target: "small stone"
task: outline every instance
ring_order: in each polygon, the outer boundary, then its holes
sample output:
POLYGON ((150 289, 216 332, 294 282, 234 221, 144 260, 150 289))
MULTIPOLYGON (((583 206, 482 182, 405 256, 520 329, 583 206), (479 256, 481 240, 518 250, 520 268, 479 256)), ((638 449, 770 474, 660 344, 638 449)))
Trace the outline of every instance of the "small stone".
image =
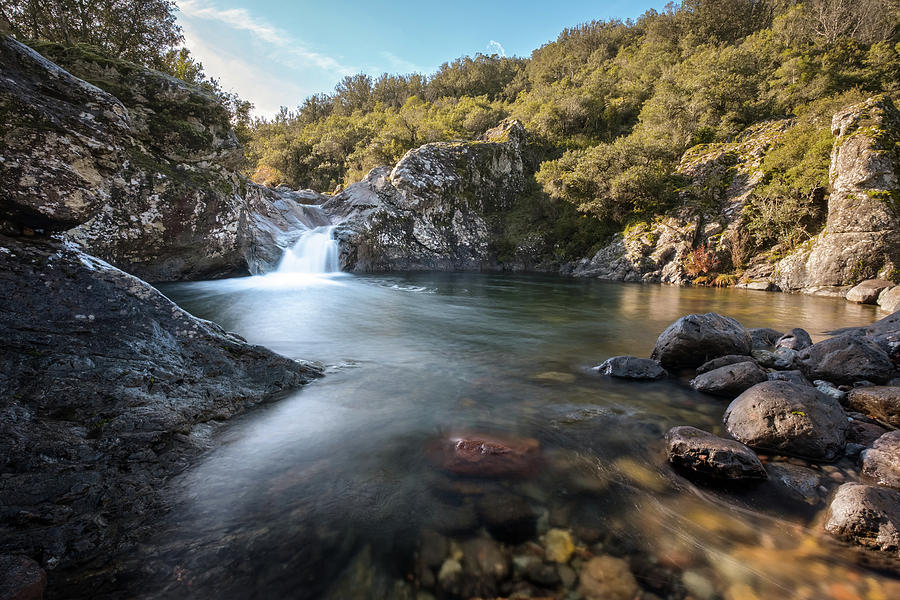
POLYGON ((697 571, 687 570, 682 573, 682 582, 686 590, 699 600, 710 600, 716 596, 715 588, 712 582, 697 571))
POLYGON ((608 359, 598 366, 594 368, 599 374, 620 378, 639 380, 654 380, 666 377, 669 374, 655 360, 630 356, 617 356, 608 359))
POLYGON ((753 361, 745 361, 720 367, 699 375, 690 382, 691 387, 699 391, 713 395, 723 396, 732 398, 757 384, 768 380, 767 373, 753 361))
POLYGON ((560 581, 565 588, 570 589, 574 586, 577 580, 577 574, 571 567, 565 564, 557 564, 557 570, 560 581))
POLYGON ((808 332, 800 328, 793 328, 776 341, 775 348, 785 348, 798 351, 808 347, 812 345, 812 339, 808 332))
POLYGON ((900 387, 888 386, 873 386, 869 387, 856 388, 849 392, 847 399, 847 406, 852 410, 858 411, 892 427, 900 427, 900 387))
POLYGON ((869 548, 897 554, 900 549, 900 492, 889 488, 855 483, 845 483, 839 487, 829 508, 825 529, 829 533, 835 536, 869 548))
POLYGON ((559 563, 567 563, 575 549, 571 536, 568 531, 560 529, 551 529, 545 536, 544 541, 545 555, 548 560, 559 563))
POLYGON ((696 369, 696 374, 699 375, 715 370, 721 367, 745 362, 753 360, 752 356, 744 355, 728 355, 719 357, 706 362, 696 369))
POLYGON ((688 426, 679 426, 669 430, 666 435, 668 459, 671 463, 702 477, 725 480, 766 479, 766 472, 758 457, 749 447, 736 441, 724 439, 702 430, 688 426))
POLYGON ((604 555, 593 558, 586 563, 579 577, 579 593, 587 600, 633 600, 639 591, 637 583, 626 561, 608 555, 604 555))
POLYGON ((862 452, 862 474, 871 479, 880 485, 900 489, 900 430, 895 430, 884 434, 876 440, 872 447, 862 452))
POLYGON ((793 369, 798 355, 798 351, 784 347, 778 347, 775 351, 776 358, 774 364, 774 368, 779 369, 786 370, 793 369))
POLYGON ((768 379, 771 381, 785 381, 796 385, 814 387, 812 383, 805 377, 801 371, 797 370, 788 370, 784 371, 775 371, 768 373, 768 379))
POLYGON ((442 585, 447 586, 456 580, 461 576, 463 571, 462 564, 457 560, 448 557, 442 564, 438 574, 438 580, 442 585))
POLYGON ((842 391, 829 382, 822 380, 815 380, 813 383, 817 390, 825 395, 830 397, 840 402, 846 398, 847 394, 846 392, 842 391))

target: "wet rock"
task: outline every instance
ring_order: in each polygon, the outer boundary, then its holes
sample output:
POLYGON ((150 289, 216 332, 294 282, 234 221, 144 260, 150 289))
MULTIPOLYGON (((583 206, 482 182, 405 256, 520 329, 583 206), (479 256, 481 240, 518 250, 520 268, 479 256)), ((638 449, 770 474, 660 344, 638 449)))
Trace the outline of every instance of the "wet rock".
POLYGON ((619 378, 642 380, 654 380, 666 377, 668 374, 655 360, 630 356, 616 356, 608 359, 598 366, 593 368, 600 374, 619 378))
POLYGON ((894 368, 889 356, 878 344, 867 337, 844 334, 817 343, 798 354, 798 362, 801 369, 810 379, 820 379, 840 384, 850 384, 861 379, 865 379, 878 383, 884 382, 891 378, 894 368))
POLYGON ((900 427, 900 387, 888 386, 869 387, 857 388, 850 391, 847 397, 847 404, 848 408, 862 413, 893 427, 900 427))
POLYGON ((671 429, 666 433, 667 454, 670 462, 703 478, 726 480, 765 479, 767 474, 757 455, 745 445, 737 441, 724 439, 702 430, 688 426, 679 426, 671 429))
POLYGON ((775 357, 774 368, 785 370, 793 370, 798 356, 798 352, 789 348, 780 347, 775 350, 775 357))
POLYGON ((531 475, 537 468, 540 455, 540 446, 537 440, 530 438, 507 438, 474 434, 466 434, 440 439, 431 444, 429 453, 435 463, 441 468, 456 474, 477 477, 519 477, 531 475))
POLYGON ((814 387, 812 383, 805 377, 801 371, 797 370, 789 370, 785 371, 774 371, 767 374, 769 381, 785 381, 796 385, 814 387))
POLYGON ((893 287, 894 283, 885 280, 877 279, 870 279, 862 282, 850 289, 846 295, 846 299, 851 302, 862 304, 877 304, 879 297, 883 290, 893 287))
POLYGON ((0 600, 42 600, 47 583, 47 577, 45 573, 36 562, 24 556, 0 555, 0 600))
POLYGON ((751 354, 751 356, 757 363, 766 368, 772 368, 774 367, 778 357, 775 353, 768 350, 754 349, 751 354))
POLYGON ((772 348, 780 337, 781 338, 784 334, 776 330, 769 328, 748 328, 747 331, 751 337, 753 345, 753 349, 760 349, 764 350, 772 348))
POLYGON ((627 561, 607 555, 592 558, 584 566, 579 578, 579 593, 587 600, 633 600, 639 590, 636 580, 630 571, 627 561))
POLYGON ((478 514, 485 527, 494 538, 503 542, 513 544, 519 544, 535 537, 536 531, 537 516, 532 508, 522 497, 512 494, 487 494, 479 499, 476 504, 478 514))
POLYGON ((887 431, 885 428, 873 423, 862 420, 854 417, 850 422, 850 426, 848 430, 847 441, 862 445, 864 447, 869 447, 882 435, 887 431))
POLYGON ((847 393, 839 389, 829 382, 822 380, 815 380, 813 384, 819 392, 836 400, 839 402, 843 401, 846 397, 847 393))
POLYGON ((820 488, 822 481, 821 474, 813 469, 788 463, 781 462, 768 464, 766 468, 770 481, 787 496, 792 499, 811 505, 816 505, 823 501, 823 492, 820 488))
POLYGON ((780 381, 767 381, 754 386, 735 399, 726 410, 724 418, 726 429, 734 438, 755 449, 820 460, 833 460, 843 454, 848 426, 847 416, 837 402, 814 389, 780 381))
POLYGON ((210 446, 209 433, 215 424, 321 376, 323 369, 310 363, 292 360, 246 342, 212 323, 190 316, 149 285, 68 245, 0 237, 0 374, 0 395, 6 403, 0 414, 0 468, 3 472, 0 501, 4 514, 41 515, 40 519, 24 518, 7 527, 0 539, 0 553, 37 552, 65 568, 118 548, 146 532, 165 505, 162 483, 210 446), (118 519, 115 528, 104 525, 109 515, 118 519))
POLYGON ((668 327, 659 337, 650 357, 659 361, 664 368, 696 367, 713 358, 734 354, 749 355, 752 349, 752 340, 747 332, 735 319, 714 313, 686 315, 668 327))
POLYGON ((900 489, 900 430, 895 430, 884 434, 875 441, 872 447, 862 451, 862 473, 880 485, 900 489))
POLYGON ((767 373, 753 361, 747 361, 720 367, 700 375, 690 382, 691 387, 699 391, 714 395, 732 397, 743 392, 758 383, 768 381, 767 373))
POLYGON ((567 563, 571 557, 575 547, 573 541, 569 532, 563 529, 550 529, 544 537, 544 549, 547 560, 558 563, 567 563))
POLYGON ((799 351, 812 346, 812 339, 808 332, 801 328, 794 328, 777 340, 774 346, 799 351))
POLYGON ((877 301, 878 306, 884 310, 890 312, 894 312, 900 310, 900 286, 896 286, 883 290, 880 294, 877 301))
POLYGON ((837 537, 869 548, 897 554, 900 549, 900 492, 888 488, 857 483, 845 483, 839 487, 830 505, 825 526, 827 532, 837 537))
POLYGON ((696 374, 699 375, 718 369, 722 367, 754 360, 752 356, 742 355, 726 355, 706 362, 696 369, 696 374))

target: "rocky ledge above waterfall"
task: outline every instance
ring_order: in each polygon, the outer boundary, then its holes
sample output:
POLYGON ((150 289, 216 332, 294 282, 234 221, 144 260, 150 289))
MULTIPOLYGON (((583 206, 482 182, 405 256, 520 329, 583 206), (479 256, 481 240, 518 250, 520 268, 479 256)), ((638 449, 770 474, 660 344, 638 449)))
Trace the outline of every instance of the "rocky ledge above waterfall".
POLYGON ((510 120, 489 131, 478 141, 430 143, 410 151, 393 167, 374 168, 361 182, 350 186, 326 202, 322 207, 341 223, 336 235, 340 241, 342 267, 352 271, 452 270, 478 270, 496 266, 497 220, 503 212, 511 209, 525 190, 526 180, 523 152, 526 142, 525 130, 519 121, 510 120))

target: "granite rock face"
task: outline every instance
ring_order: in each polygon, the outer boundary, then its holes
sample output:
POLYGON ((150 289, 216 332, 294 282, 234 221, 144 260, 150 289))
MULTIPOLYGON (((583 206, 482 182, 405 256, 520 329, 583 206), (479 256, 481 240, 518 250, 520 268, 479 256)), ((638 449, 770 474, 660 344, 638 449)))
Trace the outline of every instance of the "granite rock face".
POLYGON ((783 290, 813 291, 817 288, 854 285, 865 279, 881 278, 890 279, 900 266, 900 170, 894 148, 900 136, 900 114, 887 96, 879 96, 849 107, 835 114, 832 121, 832 132, 836 139, 833 147, 830 171, 831 192, 828 202, 828 214, 825 229, 801 250, 777 263, 773 276, 775 283, 783 290))
MULTIPOLYGON (((340 243, 342 268, 353 271, 438 270, 476 270, 497 268, 496 221, 513 206, 524 191, 526 182, 523 154, 526 142, 525 130, 519 121, 507 121, 487 132, 480 141, 431 143, 409 151, 392 169, 385 167, 374 169, 361 182, 354 184, 324 203, 323 207, 340 225, 336 235, 340 243)), ((524 247, 513 250, 523 265, 529 261, 530 249, 524 247)))
POLYGON ((67 236, 88 252, 148 281, 199 279, 254 273, 270 268, 296 231, 292 215, 299 203, 291 195, 250 184, 234 172, 244 156, 231 127, 227 111, 207 92, 169 76, 131 63, 105 58, 84 47, 67 47, 46 43, 34 43, 43 56, 4 35, 0 40, 5 75, 0 85, 0 121, 4 132, 0 155, 0 183, 7 191, 0 203, 1 230, 17 235, 24 230, 55 231, 70 229, 67 236))
POLYGON ((58 569, 79 564, 129 543, 147 531, 162 505, 161 483, 184 468, 209 444, 214 425, 262 401, 274 399, 322 374, 320 367, 281 356, 226 332, 213 323, 192 317, 144 282, 66 244, 0 237, 0 382, 0 470, 4 475, 0 493, 0 553, 19 553, 40 558, 43 565, 58 569))

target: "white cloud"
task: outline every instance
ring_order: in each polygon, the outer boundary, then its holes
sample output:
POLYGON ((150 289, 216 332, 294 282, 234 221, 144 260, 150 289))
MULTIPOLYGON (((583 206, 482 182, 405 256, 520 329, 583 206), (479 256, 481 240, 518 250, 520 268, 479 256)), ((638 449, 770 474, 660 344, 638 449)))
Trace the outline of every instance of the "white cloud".
POLYGON ((314 92, 284 79, 282 75, 270 72, 238 56, 223 48, 219 40, 210 38, 190 20, 182 20, 186 45, 202 64, 207 74, 218 79, 224 88, 236 92, 241 96, 251 101, 255 105, 254 114, 270 118, 279 112, 282 105, 294 108, 304 98, 314 92), (278 85, 273 85, 272 81, 279 81, 278 85))
POLYGON ((498 42, 494 40, 490 40, 487 46, 488 51, 493 54, 493 53, 498 54, 503 57, 506 57, 506 53, 504 47, 498 42))
POLYGON ((355 69, 343 65, 336 59, 307 48, 303 42, 294 38, 288 33, 266 21, 255 16, 246 9, 220 9, 209 3, 202 0, 181 0, 178 5, 180 12, 188 19, 199 19, 215 21, 236 30, 249 32, 258 43, 277 49, 269 58, 293 68, 314 67, 344 75, 354 74, 355 69))

